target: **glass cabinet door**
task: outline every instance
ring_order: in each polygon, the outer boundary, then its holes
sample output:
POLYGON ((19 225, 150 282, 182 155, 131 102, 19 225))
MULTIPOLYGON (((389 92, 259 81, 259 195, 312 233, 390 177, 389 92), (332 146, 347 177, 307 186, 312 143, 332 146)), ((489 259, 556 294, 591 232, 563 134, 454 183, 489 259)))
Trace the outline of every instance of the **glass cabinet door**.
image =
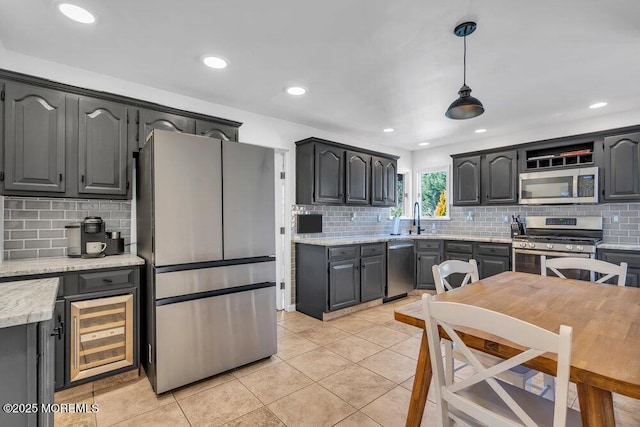
POLYGON ((133 365, 133 294, 73 302, 71 304, 70 371, 70 382, 75 381, 128 366, 133 365))

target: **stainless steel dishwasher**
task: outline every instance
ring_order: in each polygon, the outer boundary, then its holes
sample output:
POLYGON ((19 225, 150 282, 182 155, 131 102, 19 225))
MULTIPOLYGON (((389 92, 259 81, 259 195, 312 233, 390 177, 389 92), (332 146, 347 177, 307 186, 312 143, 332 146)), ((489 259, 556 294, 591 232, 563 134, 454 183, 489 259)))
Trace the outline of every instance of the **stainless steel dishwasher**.
POLYGON ((387 256, 388 262, 388 275, 386 295, 383 301, 385 302, 404 297, 415 288, 414 245, 413 241, 396 241, 388 243, 388 252, 387 256))

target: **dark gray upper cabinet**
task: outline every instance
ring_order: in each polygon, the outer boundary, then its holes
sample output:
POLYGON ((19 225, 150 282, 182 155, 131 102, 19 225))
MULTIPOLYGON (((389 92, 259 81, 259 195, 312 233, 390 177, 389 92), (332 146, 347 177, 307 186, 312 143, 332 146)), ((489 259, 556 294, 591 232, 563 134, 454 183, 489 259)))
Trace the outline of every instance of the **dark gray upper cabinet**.
POLYGON ((65 193, 65 103, 66 95, 62 92, 8 81, 5 85, 4 118, 4 189, 9 191, 30 192, 44 192, 65 193))
POLYGON ((604 138, 604 154, 605 158, 604 173, 604 197, 605 201, 615 202, 622 201, 636 201, 640 200, 640 133, 633 133, 624 135, 608 137, 604 138))
POLYGON ((371 159, 371 204, 375 206, 396 206, 397 202, 397 160, 382 157, 372 156, 371 159))
POLYGON ((370 203, 369 191, 370 187, 370 160, 371 156, 353 151, 346 151, 346 204, 358 204, 365 205, 370 203))
POLYGON ((489 153, 485 155, 481 169, 482 173, 482 178, 481 183, 484 194, 484 203, 489 204, 515 204, 518 202, 517 187, 518 183, 517 164, 517 150, 513 150, 497 153, 489 153))
POLYGON ((389 206, 395 206, 397 198, 397 157, 316 138, 309 138, 296 142, 296 204, 347 204, 389 206))
POLYGON ((196 135, 215 138, 225 141, 238 141, 238 128, 231 126, 218 123, 201 120, 196 120, 195 125, 195 131, 196 135))
POLYGON ((79 101, 78 146, 79 157, 78 168, 78 193, 85 194, 126 195, 127 191, 127 106, 101 100, 81 97, 79 101))
POLYGON ((455 158, 453 161, 453 182, 454 190, 453 205, 479 205, 481 202, 481 186, 480 182, 481 174, 481 155, 455 158))
POLYGON ((149 134, 152 130, 157 129, 191 134, 195 134, 195 120, 187 117, 163 112, 144 109, 139 110, 137 139, 139 148, 143 147, 149 134))
POLYGON ((344 181, 345 171, 345 150, 334 146, 322 144, 315 144, 315 181, 314 202, 324 204, 341 204, 345 202, 344 193, 345 185, 344 181))

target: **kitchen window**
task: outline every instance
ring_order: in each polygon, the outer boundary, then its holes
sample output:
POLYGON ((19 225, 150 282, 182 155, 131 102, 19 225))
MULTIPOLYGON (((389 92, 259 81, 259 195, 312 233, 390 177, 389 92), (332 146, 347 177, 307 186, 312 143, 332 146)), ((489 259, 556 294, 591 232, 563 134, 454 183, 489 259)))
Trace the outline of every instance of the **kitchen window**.
POLYGON ((450 175, 448 166, 439 167, 421 170, 417 174, 417 200, 420 204, 422 218, 433 219, 449 219, 449 202, 448 198, 449 178, 450 175))

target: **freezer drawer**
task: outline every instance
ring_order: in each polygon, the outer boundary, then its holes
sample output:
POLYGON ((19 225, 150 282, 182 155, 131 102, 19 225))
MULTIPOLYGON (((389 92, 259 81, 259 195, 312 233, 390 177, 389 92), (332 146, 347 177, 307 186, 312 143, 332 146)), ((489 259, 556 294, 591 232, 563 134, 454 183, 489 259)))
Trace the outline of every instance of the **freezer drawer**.
POLYGON ((157 273, 155 277, 156 289, 156 300, 171 297, 211 291, 252 284, 276 281, 276 267, 275 262, 265 262, 189 270, 185 270, 161 273, 157 273))
POLYGON ((158 306, 156 308, 156 353, 158 358, 156 362, 156 393, 162 393, 175 388, 272 355, 277 352, 276 331, 275 285, 265 288, 158 306))

